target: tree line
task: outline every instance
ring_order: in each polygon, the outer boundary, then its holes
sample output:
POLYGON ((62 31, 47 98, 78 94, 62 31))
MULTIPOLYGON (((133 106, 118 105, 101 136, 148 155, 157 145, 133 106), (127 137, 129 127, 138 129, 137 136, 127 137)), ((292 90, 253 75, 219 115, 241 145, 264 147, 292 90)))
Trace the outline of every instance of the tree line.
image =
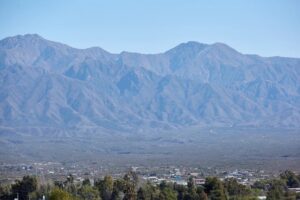
POLYGON ((93 185, 89 179, 85 179, 81 184, 75 183, 73 175, 69 175, 65 181, 56 181, 54 184, 40 185, 35 176, 24 176, 22 180, 16 180, 14 184, 8 185, 0 185, 0 200, 10 200, 16 198, 20 200, 38 200, 43 198, 51 200, 257 200, 259 195, 266 195, 268 200, 295 200, 300 199, 300 194, 287 189, 292 188, 300 187, 300 176, 290 171, 284 171, 277 179, 263 180, 255 182, 252 186, 246 186, 239 183, 236 179, 230 178, 222 181, 216 177, 207 177, 204 185, 199 186, 195 185, 193 178, 189 177, 187 186, 164 181, 157 185, 149 182, 141 183, 136 173, 132 172, 125 174, 123 178, 114 179, 110 176, 106 176, 102 179, 97 179, 93 185))

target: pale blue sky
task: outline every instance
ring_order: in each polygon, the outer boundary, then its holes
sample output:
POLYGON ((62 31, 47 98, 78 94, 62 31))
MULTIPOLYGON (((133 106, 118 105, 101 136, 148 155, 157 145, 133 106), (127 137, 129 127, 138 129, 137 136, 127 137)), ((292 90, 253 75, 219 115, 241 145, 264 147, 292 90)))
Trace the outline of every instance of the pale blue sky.
POLYGON ((198 0, 71 0, 0 0, 0 38, 27 33, 36 33, 48 39, 65 43, 78 48, 85 48, 93 46, 99 46, 111 52, 117 53, 124 50, 128 51, 148 53, 156 53, 165 51, 180 43, 188 41, 197 41, 205 43, 223 42, 243 53, 254 53, 266 56, 280 56, 300 57, 300 0, 294 0, 198 0))

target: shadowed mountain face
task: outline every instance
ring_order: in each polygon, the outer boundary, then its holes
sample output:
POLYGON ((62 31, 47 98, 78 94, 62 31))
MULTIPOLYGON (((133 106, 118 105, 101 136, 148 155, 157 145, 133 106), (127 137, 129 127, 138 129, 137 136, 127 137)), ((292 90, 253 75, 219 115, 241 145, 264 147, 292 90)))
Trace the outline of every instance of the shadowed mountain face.
POLYGON ((27 126, 42 127, 47 126, 63 128, 72 127, 101 127, 114 130, 125 130, 129 128, 163 128, 194 126, 208 127, 215 126, 291 127, 300 128, 300 59, 276 57, 268 58, 242 54, 224 44, 218 43, 210 45, 193 42, 184 43, 164 53, 156 54, 143 54, 124 52, 120 54, 112 54, 100 48, 78 49, 46 40, 37 35, 26 35, 7 38, 0 41, 0 125, 8 127, 22 127, 27 126))

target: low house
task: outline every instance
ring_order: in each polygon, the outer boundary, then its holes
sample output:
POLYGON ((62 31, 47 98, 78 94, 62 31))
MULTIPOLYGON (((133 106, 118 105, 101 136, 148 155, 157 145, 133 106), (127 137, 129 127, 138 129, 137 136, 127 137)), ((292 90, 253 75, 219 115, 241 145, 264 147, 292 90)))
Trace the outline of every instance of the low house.
POLYGON ((195 179, 194 180, 195 185, 204 185, 205 183, 205 179, 199 178, 195 179))
POLYGON ((300 187, 298 188, 288 188, 289 191, 293 191, 297 193, 300 193, 300 187))

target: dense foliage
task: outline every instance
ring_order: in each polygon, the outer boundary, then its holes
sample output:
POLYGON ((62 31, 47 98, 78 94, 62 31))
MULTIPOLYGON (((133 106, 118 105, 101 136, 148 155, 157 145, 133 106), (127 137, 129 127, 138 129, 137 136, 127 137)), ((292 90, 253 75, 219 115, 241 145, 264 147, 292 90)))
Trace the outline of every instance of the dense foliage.
POLYGON ((42 199, 43 195, 48 200, 125 200, 255 200, 261 195, 265 195, 268 200, 293 200, 300 199, 300 195, 287 189, 293 187, 300 187, 300 177, 290 171, 285 171, 278 179, 266 180, 255 182, 251 187, 240 184, 237 180, 232 178, 222 181, 215 177, 207 177, 204 185, 200 186, 196 186, 192 177, 188 179, 187 186, 177 184, 163 181, 158 185, 147 182, 140 182, 137 175, 132 172, 126 174, 123 178, 114 180, 111 176, 106 176, 102 179, 96 180, 93 186, 88 178, 79 183, 75 183, 73 175, 69 175, 65 181, 55 183, 51 185, 43 185, 39 184, 36 177, 30 176, 26 176, 21 180, 16 180, 14 184, 10 185, 0 185, 0 200, 10 200, 18 197, 21 200, 28 200, 26 199, 37 200, 42 199))

